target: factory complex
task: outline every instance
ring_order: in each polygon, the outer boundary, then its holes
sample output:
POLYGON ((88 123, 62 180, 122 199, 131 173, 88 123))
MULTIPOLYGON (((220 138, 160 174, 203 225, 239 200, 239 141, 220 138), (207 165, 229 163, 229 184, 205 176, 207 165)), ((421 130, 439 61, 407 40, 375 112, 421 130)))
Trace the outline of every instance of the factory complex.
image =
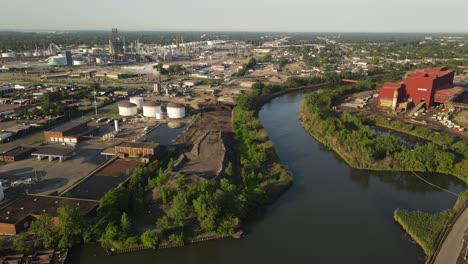
POLYGON ((463 87, 453 85, 454 75, 455 71, 446 67, 441 67, 439 68, 419 70, 411 74, 400 83, 396 83, 386 82, 380 90, 378 95, 379 105, 384 107, 388 107, 398 111, 408 110, 413 106, 419 107, 424 106, 427 110, 436 103, 443 104, 451 101, 455 102, 463 97, 464 91, 465 91, 463 87))

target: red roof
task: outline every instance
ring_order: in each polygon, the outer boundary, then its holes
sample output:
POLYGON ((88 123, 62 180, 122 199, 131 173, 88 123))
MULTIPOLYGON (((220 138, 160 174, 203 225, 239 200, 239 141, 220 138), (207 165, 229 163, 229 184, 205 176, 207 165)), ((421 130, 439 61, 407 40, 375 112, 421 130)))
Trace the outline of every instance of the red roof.
POLYGON ((440 67, 438 68, 433 68, 435 69, 428 68, 421 70, 415 72, 408 77, 411 78, 415 78, 424 77, 433 79, 444 76, 444 75, 452 73, 455 70, 452 70, 447 67, 440 67))
POLYGON ((450 88, 447 89, 437 90, 436 90, 435 94, 436 96, 439 95, 445 96, 452 97, 461 93, 465 90, 463 89, 465 88, 458 86, 450 88))
POLYGON ((381 89, 389 90, 393 91, 401 88, 403 85, 402 83, 398 83, 386 82, 381 89))

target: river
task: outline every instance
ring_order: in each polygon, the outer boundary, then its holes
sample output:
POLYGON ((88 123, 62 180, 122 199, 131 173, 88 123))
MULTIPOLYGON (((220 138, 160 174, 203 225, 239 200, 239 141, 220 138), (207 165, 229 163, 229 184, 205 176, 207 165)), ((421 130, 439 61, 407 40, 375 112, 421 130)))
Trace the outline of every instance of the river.
MULTIPOLYGON (((321 146, 303 130, 298 119, 298 108, 304 96, 302 93, 282 95, 266 104, 259 113, 260 118, 272 141, 282 162, 291 170, 294 178, 294 184, 277 202, 267 208, 247 224, 245 237, 239 240, 227 239, 202 243, 176 249, 156 251, 151 250, 107 257, 102 249, 94 245, 87 245, 71 253, 72 263, 196 263, 234 263, 360 263, 424 263, 424 256, 422 250, 408 238, 400 227, 393 219, 393 212, 395 208, 415 209, 434 212, 452 207, 456 199, 453 195, 440 191, 424 183, 409 173, 381 172, 370 172, 351 169, 334 153, 321 146)), ((423 174, 427 179, 455 192, 461 192, 464 188, 463 183, 452 176, 423 174)))

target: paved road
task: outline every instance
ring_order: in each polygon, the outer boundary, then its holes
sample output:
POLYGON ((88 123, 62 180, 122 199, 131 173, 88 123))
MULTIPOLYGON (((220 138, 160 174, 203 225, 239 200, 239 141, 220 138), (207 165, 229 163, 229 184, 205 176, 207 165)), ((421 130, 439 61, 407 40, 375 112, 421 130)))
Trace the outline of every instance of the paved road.
POLYGON ((468 227, 468 209, 465 209, 464 211, 457 220, 454 224, 449 234, 444 241, 440 250, 435 260, 434 264, 453 264, 457 263, 457 260, 460 253, 464 244, 464 237, 465 231, 468 227))

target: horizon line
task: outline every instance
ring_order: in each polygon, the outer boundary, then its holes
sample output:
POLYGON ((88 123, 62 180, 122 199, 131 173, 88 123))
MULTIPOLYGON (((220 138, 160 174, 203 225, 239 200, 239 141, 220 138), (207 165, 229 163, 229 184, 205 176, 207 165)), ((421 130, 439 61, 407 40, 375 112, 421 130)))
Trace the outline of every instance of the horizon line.
MULTIPOLYGON (((186 32, 209 33, 287 33, 292 34, 297 33, 301 34, 308 33, 335 33, 339 34, 344 33, 375 33, 398 34, 468 34, 468 31, 358 31, 360 30, 352 31, 274 31, 264 30, 266 31, 258 30, 183 30, 179 29, 173 30, 149 30, 147 29, 137 30, 119 29, 120 32, 186 32)), ((30 33, 49 32, 86 32, 93 31, 106 32, 111 30, 113 28, 105 29, 4 29, 0 28, 0 32, 26 32, 30 33)))

